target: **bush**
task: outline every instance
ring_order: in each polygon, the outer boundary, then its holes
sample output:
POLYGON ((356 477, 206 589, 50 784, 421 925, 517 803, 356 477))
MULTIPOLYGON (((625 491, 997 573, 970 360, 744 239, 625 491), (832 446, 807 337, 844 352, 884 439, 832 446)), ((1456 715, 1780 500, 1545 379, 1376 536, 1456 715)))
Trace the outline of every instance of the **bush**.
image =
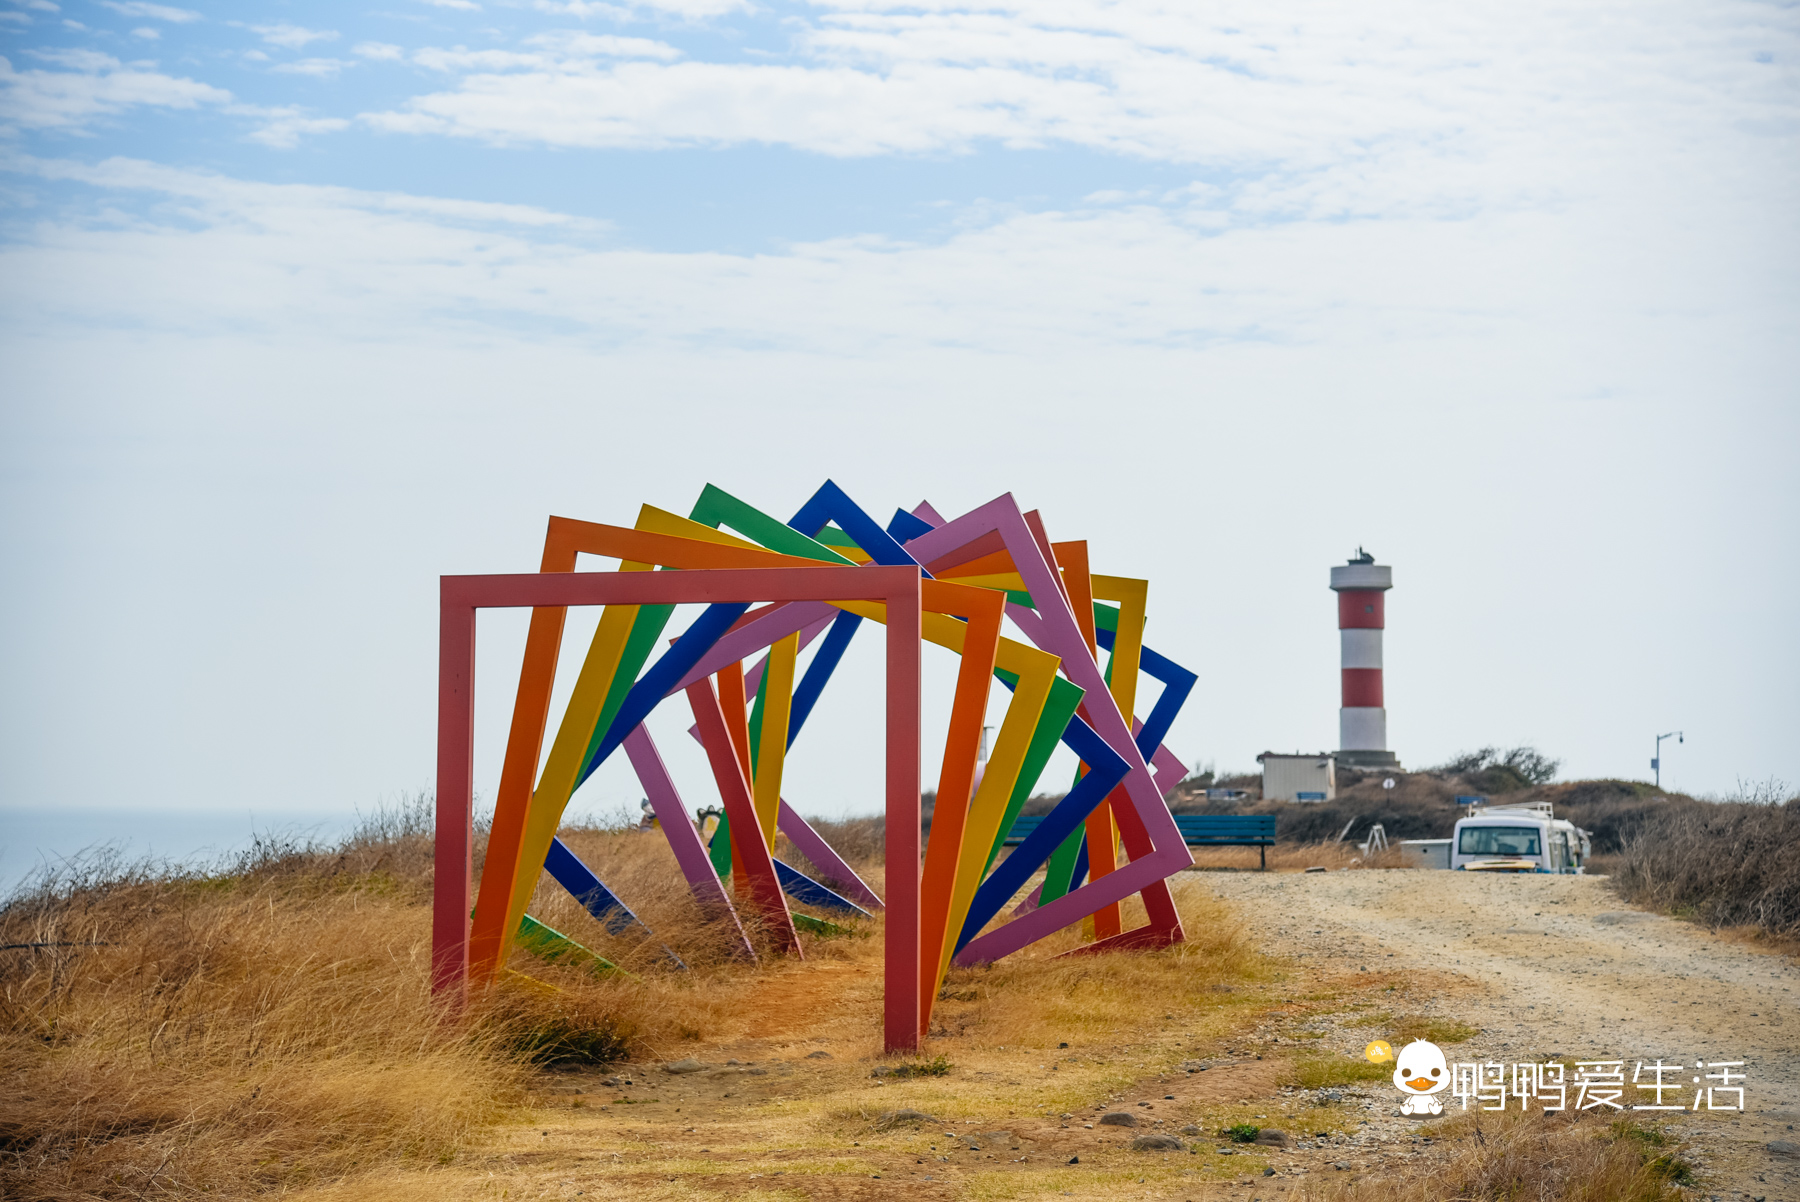
POLYGON ((483 1016, 483 1021, 513 1057, 541 1065, 603 1065, 626 1059, 636 1032, 630 1023, 606 1009, 597 1007, 589 1000, 567 995, 535 995, 522 991, 510 991, 497 999, 483 1016))
POLYGON ((1561 762, 1547 757, 1530 746, 1520 746, 1504 751, 1490 746, 1461 755, 1431 772, 1445 777, 1462 778, 1478 793, 1499 794, 1547 784, 1554 779, 1561 762))
POLYGON ((1782 937, 1800 937, 1800 798, 1776 806, 1742 802, 1702 803, 1666 809, 1639 826, 1628 840, 1613 878, 1614 887, 1631 902, 1682 916, 1694 917, 1713 926, 1752 926, 1782 937))
MULTIPOLYGON (((880 815, 838 819, 808 818, 809 824, 846 862, 860 871, 865 867, 882 865, 885 860, 885 817, 880 815)), ((829 885, 831 880, 820 877, 829 885)))
POLYGON ((1558 816, 1565 818, 1590 833, 1595 854, 1608 855, 1619 853, 1635 832, 1671 809, 1706 805, 1687 796, 1663 794, 1647 783, 1608 779, 1577 782, 1532 791, 1526 795, 1529 800, 1546 800, 1552 803, 1558 816))
POLYGON ((931 1060, 907 1062, 892 1066, 879 1066, 872 1075, 876 1076, 902 1079, 947 1076, 953 1067, 942 1054, 931 1060))

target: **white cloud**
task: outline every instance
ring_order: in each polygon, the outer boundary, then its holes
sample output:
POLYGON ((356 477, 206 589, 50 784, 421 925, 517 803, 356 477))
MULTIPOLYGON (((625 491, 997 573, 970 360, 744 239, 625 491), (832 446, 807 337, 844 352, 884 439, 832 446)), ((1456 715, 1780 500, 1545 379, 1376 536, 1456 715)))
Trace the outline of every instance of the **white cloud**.
POLYGON ((542 12, 581 19, 596 18, 615 20, 630 20, 646 12, 694 21, 723 16, 738 12, 754 12, 754 5, 745 0, 628 0, 621 4, 606 3, 602 0, 534 0, 533 7, 542 12))
MULTIPOLYGON (((45 179, 75 181, 102 188, 192 202, 216 228, 258 228, 271 232, 301 233, 305 222, 295 223, 297 213, 329 214, 328 221, 355 214, 398 215, 413 219, 486 226, 593 232, 605 227, 592 221, 532 206, 472 201, 314 185, 256 183, 210 173, 173 168, 142 160, 114 156, 96 164, 21 156, 0 161, 0 169, 45 179)), ((246 110, 258 115, 289 114, 294 110, 246 110)))
POLYGON ((336 40, 340 35, 335 31, 318 31, 284 23, 271 25, 253 25, 248 27, 267 43, 289 49, 301 49, 312 42, 336 40))
POLYGON ((471 0, 419 0, 429 6, 462 11, 480 11, 480 5, 471 0))
POLYGON ((571 16, 581 19, 593 17, 615 20, 629 20, 631 15, 629 7, 609 4, 590 0, 534 0, 533 6, 536 10, 558 16, 571 16))
POLYGON ((33 23, 31 19, 26 13, 11 11, 0 11, 0 21, 16 24, 22 27, 29 26, 33 23))
POLYGON ((152 27, 139 27, 131 30, 132 35, 141 39, 148 40, 159 40, 161 36, 160 31, 152 27))
POLYGON ((425 68, 442 72, 529 70, 548 72, 591 73, 599 61, 617 59, 648 59, 671 61, 681 57, 681 51, 666 43, 640 38, 588 34, 576 31, 561 31, 524 38, 525 50, 482 50, 426 48, 415 53, 412 60, 425 68))
POLYGON ((350 52, 360 57, 376 61, 398 61, 405 57, 404 48, 397 45, 375 42, 362 42, 352 47, 350 52))
POLYGON ((641 38, 559 31, 527 38, 524 44, 543 48, 567 60, 610 58, 641 58, 669 61, 682 57, 682 51, 664 42, 641 38))
POLYGON ((745 0, 638 0, 638 7, 646 8, 692 20, 720 16, 736 12, 749 12, 754 10, 754 5, 745 0))
POLYGON ((957 149, 979 138, 1029 145, 1053 140, 1051 111, 1062 110, 1061 123, 1079 112, 1111 107, 1101 89, 1087 82, 1044 80, 1018 74, 1006 79, 975 79, 965 72, 940 70, 885 77, 851 68, 692 63, 664 66, 636 63, 579 71, 545 71, 528 56, 491 52, 494 58, 469 62, 477 73, 465 77, 456 90, 414 98, 403 111, 369 114, 368 119, 383 128, 447 134, 502 143, 534 142, 563 147, 653 147, 774 142, 839 156, 957 149))
POLYGON ((425 48, 414 53, 412 61, 428 69, 449 73, 454 73, 474 68, 486 70, 504 70, 517 67, 546 66, 550 63, 548 56, 518 51, 494 49, 472 51, 459 46, 451 48, 425 48))
POLYGON ((116 68, 121 65, 118 59, 102 52, 83 48, 65 48, 67 49, 35 50, 30 52, 32 56, 40 60, 79 71, 94 72, 116 68))
POLYGON ((51 0, 14 0, 15 3, 19 3, 21 7, 35 11, 50 13, 57 13, 61 11, 60 6, 51 0))
POLYGON ((28 129, 57 129, 80 132, 100 119, 138 107, 192 109, 203 105, 228 103, 231 93, 193 80, 166 75, 138 64, 124 65, 111 56, 88 50, 36 51, 37 58, 72 69, 67 71, 15 70, 9 61, 0 57, 0 125, 28 129))
POLYGON ((248 136, 251 141, 277 149, 292 149, 304 136, 336 132, 349 126, 350 122, 344 119, 313 117, 298 107, 235 106, 231 111, 236 115, 252 117, 258 123, 248 136))
MULTIPOLYGON (((1773 131, 1800 123, 1792 80, 1752 56, 1765 50, 1784 63, 1800 56, 1795 28, 1755 0, 1676 0, 1626 15, 1533 0, 1523 8, 1449 10, 1417 0, 1347 7, 1320 2, 1276 10, 1254 0, 1203 6, 1082 0, 1047 4, 835 0, 795 25, 794 51, 765 61, 617 61, 544 47, 420 50, 415 61, 456 76, 455 84, 363 118, 376 128, 516 145, 604 148, 782 145, 835 156, 962 153, 984 147, 1077 147, 1228 173, 1244 205, 1343 214, 1427 203, 1448 210, 1498 199, 1554 203, 1569 174, 1588 172, 1596 156, 1630 156, 1632 138, 1684 141, 1704 156, 1720 126, 1773 131)), ((548 11, 622 19, 630 13, 616 6, 540 3, 548 11)))
MULTIPOLYGON (((1791 236, 1748 291, 1737 266, 1769 232, 1770 199, 1735 196, 1715 182, 1680 198, 1679 214, 1632 211, 1642 185, 1622 179, 1606 206, 1577 209, 1553 223, 1529 213, 1472 218, 1270 224, 1239 218, 1197 223, 1181 204, 1105 206, 1007 215, 919 245, 871 237, 824 240, 765 255, 651 253, 596 244, 593 224, 539 209, 309 186, 257 184, 117 158, 98 165, 27 161, 28 172, 178 203, 166 224, 144 216, 125 228, 66 221, 40 245, 13 249, 14 276, 61 314, 131 312, 130 322, 186 330, 304 327, 325 336, 416 338, 465 330, 535 329, 540 337, 663 345, 780 346, 802 353, 861 354, 883 346, 978 346, 1006 354, 1129 346, 1198 347, 1235 342, 1373 347, 1396 339, 1482 342, 1524 328, 1583 328, 1602 311, 1654 328, 1718 329, 1723 311, 1800 312, 1780 264, 1794 260, 1791 236), (79 247, 84 261, 107 264, 105 286, 55 264, 79 247), (1719 221, 1708 238, 1672 239, 1669 232, 1702 211, 1719 221)), ((1554 388, 1571 396, 1595 385, 1594 374, 1572 363, 1554 388)))
POLYGON ((199 12, 138 0, 100 0, 102 6, 126 16, 159 20, 175 23, 186 23, 200 19, 199 12))
POLYGON ((355 65, 350 61, 331 58, 307 58, 275 65, 271 70, 276 73, 293 74, 317 77, 334 77, 346 67, 355 65))

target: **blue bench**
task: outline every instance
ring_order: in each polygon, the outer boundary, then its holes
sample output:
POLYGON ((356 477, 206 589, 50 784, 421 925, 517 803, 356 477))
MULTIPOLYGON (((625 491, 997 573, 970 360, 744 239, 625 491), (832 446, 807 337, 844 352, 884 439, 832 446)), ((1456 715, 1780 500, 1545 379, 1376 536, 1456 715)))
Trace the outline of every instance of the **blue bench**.
POLYGON ((1266 850, 1276 842, 1276 815, 1175 815, 1176 822, 1188 846, 1253 846, 1259 849, 1260 867, 1266 871, 1266 850))
POLYGON ((1023 843, 1026 838, 1036 830, 1043 820, 1045 816, 1032 816, 1020 815, 1015 820, 1004 840, 1004 846, 1016 846, 1023 843))
MULTIPOLYGON (((1186 844, 1190 846, 1252 846, 1258 848, 1262 868, 1266 871, 1266 849, 1276 843, 1276 817, 1272 815, 1175 815, 1176 822, 1186 844)), ((1043 820, 1042 816, 1028 816, 1020 815, 1006 835, 1005 846, 1020 845, 1043 820)))

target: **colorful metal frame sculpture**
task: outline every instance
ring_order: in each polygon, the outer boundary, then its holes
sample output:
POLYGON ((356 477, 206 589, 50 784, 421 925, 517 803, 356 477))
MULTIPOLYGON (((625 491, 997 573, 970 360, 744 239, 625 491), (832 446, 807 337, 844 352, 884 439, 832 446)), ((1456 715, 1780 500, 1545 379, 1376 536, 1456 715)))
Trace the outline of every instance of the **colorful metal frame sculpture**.
POLYGON ((633 529, 551 517, 539 574, 442 579, 437 873, 434 923, 433 987, 455 998, 495 977, 528 917, 525 909, 545 867, 612 930, 637 919, 554 835, 574 789, 616 750, 624 748, 698 905, 726 921, 742 955, 755 956, 735 906, 751 905, 778 952, 803 955, 800 931, 827 925, 789 907, 787 895, 819 908, 884 911, 884 1047, 893 1052, 919 1048, 947 966, 996 959, 1089 917, 1099 938, 1081 951, 1158 947, 1183 938, 1166 877, 1193 862, 1162 798, 1183 771, 1161 742, 1195 677, 1143 646, 1147 581, 1089 575, 1086 543, 1050 543, 1040 519, 1003 496, 949 522, 925 504, 880 526, 830 481, 786 524, 709 485, 687 518, 645 505, 633 529), (786 758, 854 635, 867 620, 887 626, 886 898, 878 897, 781 796, 786 758), (533 608, 482 880, 469 918, 475 611, 505 606, 533 608), (643 719, 675 694, 684 694, 725 812, 709 847, 693 824, 643 719), (929 842, 920 837, 920 641, 936 642, 961 656, 929 842), (537 773, 567 607, 605 606, 541 773, 537 773), (1000 860, 1004 838, 1059 740, 1082 758, 1080 779, 1022 844, 1000 860), (977 751, 992 677, 1013 690, 991 757, 978 773, 977 751), (843 892, 773 859, 778 829, 843 892), (705 602, 707 609, 650 664, 676 604, 705 602), (1140 672, 1164 682, 1162 697, 1143 723, 1132 717, 1140 672), (1118 902, 1138 892, 1151 921, 1135 931, 1120 930, 1118 902), (1000 926, 987 928, 1041 867, 1046 882, 1000 926), (575 572, 581 553, 619 560, 618 572, 575 572), (820 642, 802 676, 800 652, 820 642), (1003 635, 1003 616, 1026 640, 1003 635))

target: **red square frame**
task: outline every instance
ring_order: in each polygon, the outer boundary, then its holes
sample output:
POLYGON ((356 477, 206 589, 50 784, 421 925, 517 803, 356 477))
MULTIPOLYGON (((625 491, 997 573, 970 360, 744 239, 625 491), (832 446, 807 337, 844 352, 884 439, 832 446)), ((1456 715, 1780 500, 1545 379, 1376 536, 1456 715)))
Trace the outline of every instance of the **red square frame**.
POLYGON ((477 611, 487 608, 654 605, 856 600, 886 603, 886 749, 885 794, 887 879, 884 948, 884 1048, 891 1053, 920 1048, 919 1011, 921 796, 921 576, 918 568, 869 565, 660 572, 551 573, 445 576, 440 580, 440 644, 432 976, 433 991, 458 1006, 466 1001, 469 967, 473 797, 474 683, 477 611))

